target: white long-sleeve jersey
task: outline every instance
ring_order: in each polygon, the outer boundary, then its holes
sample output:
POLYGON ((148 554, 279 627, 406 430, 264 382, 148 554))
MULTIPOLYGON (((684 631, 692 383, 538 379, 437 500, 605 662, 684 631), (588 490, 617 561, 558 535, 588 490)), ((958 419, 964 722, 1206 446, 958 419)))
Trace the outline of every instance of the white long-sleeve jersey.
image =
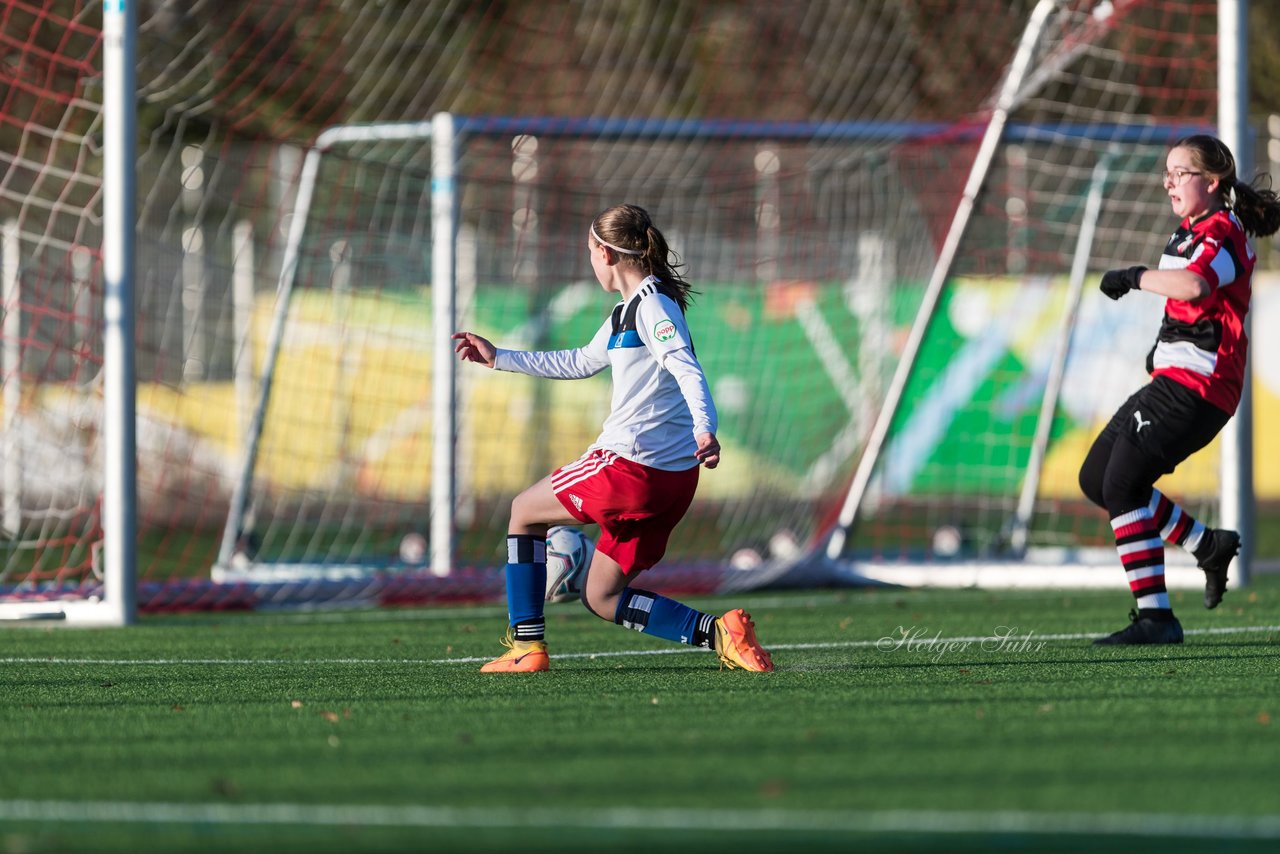
POLYGON ((660 291, 658 280, 649 276, 627 301, 619 303, 585 347, 554 351, 520 351, 497 348, 495 369, 554 379, 578 379, 592 376, 607 368, 612 368, 612 402, 601 433, 590 449, 607 449, 639 464, 673 472, 698 466, 696 435, 717 430, 717 415, 705 375, 696 357, 685 318, 676 301, 660 291))

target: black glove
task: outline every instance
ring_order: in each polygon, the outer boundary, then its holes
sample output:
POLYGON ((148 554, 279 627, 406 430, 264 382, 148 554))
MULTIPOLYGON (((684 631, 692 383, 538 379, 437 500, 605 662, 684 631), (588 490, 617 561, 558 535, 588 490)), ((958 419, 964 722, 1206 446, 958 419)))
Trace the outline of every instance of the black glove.
POLYGON ((1148 269, 1143 266, 1135 266, 1125 269, 1108 271, 1102 277, 1100 285, 1101 291, 1113 300, 1117 300, 1131 290, 1138 290, 1142 274, 1148 269))

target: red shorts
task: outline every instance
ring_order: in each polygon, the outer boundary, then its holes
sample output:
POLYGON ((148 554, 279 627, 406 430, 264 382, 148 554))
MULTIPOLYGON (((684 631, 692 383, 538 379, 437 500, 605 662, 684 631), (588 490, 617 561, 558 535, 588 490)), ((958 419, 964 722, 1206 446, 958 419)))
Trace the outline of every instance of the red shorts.
POLYGON ((699 474, 698 466, 682 471, 666 471, 638 464, 609 451, 596 449, 552 473, 552 487, 556 496, 572 516, 582 522, 598 524, 602 531, 595 547, 618 563, 625 574, 637 573, 655 565, 664 555, 670 535, 690 506, 696 490, 699 474))

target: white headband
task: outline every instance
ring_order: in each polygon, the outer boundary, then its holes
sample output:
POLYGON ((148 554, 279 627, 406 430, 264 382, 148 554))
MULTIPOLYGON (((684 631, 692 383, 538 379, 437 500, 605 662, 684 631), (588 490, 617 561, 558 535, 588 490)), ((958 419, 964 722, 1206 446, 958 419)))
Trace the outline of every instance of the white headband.
POLYGON ((622 248, 602 240, 596 231, 593 223, 590 227, 590 234, 595 239, 598 244, 605 246, 615 251, 626 255, 635 256, 640 256, 644 253, 640 251, 622 248))

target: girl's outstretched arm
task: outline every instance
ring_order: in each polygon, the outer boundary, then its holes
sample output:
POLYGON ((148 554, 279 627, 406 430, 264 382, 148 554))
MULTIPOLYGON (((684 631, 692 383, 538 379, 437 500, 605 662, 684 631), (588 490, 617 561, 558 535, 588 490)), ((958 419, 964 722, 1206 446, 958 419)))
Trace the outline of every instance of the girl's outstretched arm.
POLYGON ((470 332, 456 332, 450 337, 457 342, 455 349, 461 361, 470 361, 482 364, 492 369, 495 364, 496 349, 492 343, 483 337, 470 332))

